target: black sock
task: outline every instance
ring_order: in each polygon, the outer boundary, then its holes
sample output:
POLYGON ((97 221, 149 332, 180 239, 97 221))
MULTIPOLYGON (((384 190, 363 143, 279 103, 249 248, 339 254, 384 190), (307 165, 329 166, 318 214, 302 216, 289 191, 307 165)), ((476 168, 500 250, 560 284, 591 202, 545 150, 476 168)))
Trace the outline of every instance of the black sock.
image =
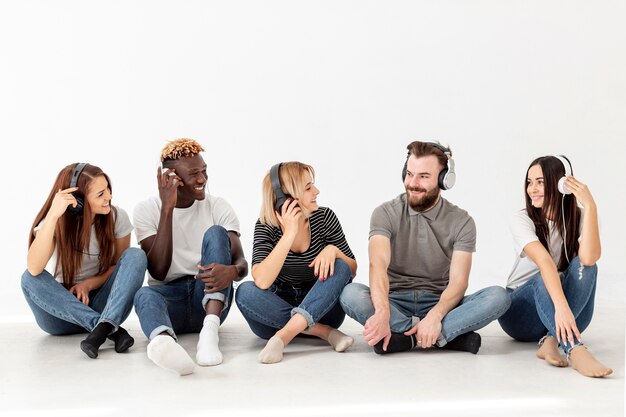
POLYGON ((104 342, 109 334, 113 329, 113 324, 102 322, 97 325, 87 337, 80 344, 81 350, 91 358, 93 359, 97 358, 98 354, 98 349, 104 342))
POLYGON ((481 336, 477 333, 472 331, 458 336, 454 339, 448 342, 445 346, 441 347, 441 349, 470 352, 476 355, 481 345, 481 336))
POLYGON ((122 353, 126 351, 134 344, 134 340, 125 329, 120 326, 117 331, 109 335, 108 338, 114 342, 115 346, 115 351, 118 353, 122 353))
POLYGON ((415 335, 407 336, 401 333, 393 333, 392 332, 386 352, 383 348, 384 339, 378 342, 374 347, 375 353, 380 354, 384 354, 400 352, 411 350, 415 345, 415 335))

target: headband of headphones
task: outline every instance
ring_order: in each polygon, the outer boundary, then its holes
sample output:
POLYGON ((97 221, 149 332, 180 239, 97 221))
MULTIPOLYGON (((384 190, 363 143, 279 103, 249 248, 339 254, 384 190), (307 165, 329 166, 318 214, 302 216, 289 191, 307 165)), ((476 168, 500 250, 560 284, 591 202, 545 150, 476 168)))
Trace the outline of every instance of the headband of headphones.
POLYGON ((69 187, 72 188, 72 187, 76 187, 78 179, 83 170, 88 164, 86 163, 78 163, 74 169, 72 173, 72 174, 69 187))
MULTIPOLYGON (((447 190, 451 189, 454 185, 456 181, 455 163, 452 157, 452 153, 449 148, 445 147, 437 142, 421 142, 432 146, 443 152, 447 159, 447 165, 440 171, 438 178, 438 185, 440 189, 447 190)), ((412 151, 408 151, 402 174, 402 180, 404 181, 406 177, 408 161, 412 151)))
POLYGON ((572 176, 572 169, 571 164, 567 158, 563 155, 554 155, 563 165, 565 172, 565 176, 572 176))

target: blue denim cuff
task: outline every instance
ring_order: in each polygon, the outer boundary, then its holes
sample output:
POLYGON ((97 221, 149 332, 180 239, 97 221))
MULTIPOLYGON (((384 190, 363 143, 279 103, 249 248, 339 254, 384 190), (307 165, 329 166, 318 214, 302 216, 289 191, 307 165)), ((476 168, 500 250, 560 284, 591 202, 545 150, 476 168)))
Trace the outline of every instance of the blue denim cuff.
POLYGON ((149 336, 149 340, 152 340, 157 336, 163 332, 167 332, 170 336, 176 340, 177 340, 177 338, 172 328, 170 328, 164 325, 161 325, 156 328, 151 332, 149 336))
POLYGON ((567 358, 569 359, 572 349, 578 346, 583 346, 585 345, 581 342, 577 340, 576 341, 573 346, 568 342, 565 346, 561 345, 561 347, 566 355, 567 358))
POLYGON ((225 294, 224 294, 220 292, 216 292, 216 293, 209 294, 205 294, 202 301, 202 305, 206 310, 206 305, 209 301, 210 300, 216 300, 221 301, 224 305, 222 311, 224 311, 228 306, 228 301, 226 298, 225 294))
POLYGON ((98 322, 97 324, 103 323, 107 323, 112 325, 113 327, 113 329, 110 334, 113 333, 118 330, 120 326, 114 322, 108 319, 105 319, 101 318, 98 322))
POLYGON ((298 307, 291 309, 291 317, 293 317, 296 313, 300 314, 304 317, 307 322, 308 327, 304 331, 309 331, 315 324, 313 318, 310 313, 309 313, 305 310, 299 307, 298 307))
POLYGON ((438 347, 442 347, 446 345, 447 344, 447 340, 444 337, 442 333, 440 333, 435 344, 438 347))

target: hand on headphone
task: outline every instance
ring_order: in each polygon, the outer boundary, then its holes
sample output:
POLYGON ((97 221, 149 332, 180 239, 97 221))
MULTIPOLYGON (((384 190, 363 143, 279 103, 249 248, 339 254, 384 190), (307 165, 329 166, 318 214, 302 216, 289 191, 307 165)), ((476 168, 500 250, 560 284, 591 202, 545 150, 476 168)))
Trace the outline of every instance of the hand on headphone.
POLYGON ((77 201, 75 197, 71 194, 79 189, 77 187, 73 187, 62 190, 59 190, 55 195, 50 208, 48 212, 47 217, 59 219, 66 211, 67 207, 71 205, 75 207, 77 205, 77 201))
POLYGON ((276 214, 279 222, 283 227, 283 235, 291 234, 294 236, 298 233, 298 224, 300 219, 303 215, 301 209, 298 205, 298 199, 288 199, 283 205, 280 215, 277 211, 276 214))
POLYGON ((565 187, 572 192, 575 196, 579 203, 585 208, 589 208, 595 204, 593 197, 587 185, 582 183, 572 176, 568 176, 565 182, 565 187))
POLYGON ((176 175, 173 169, 168 168, 163 172, 160 166, 158 167, 157 176, 159 194, 163 207, 170 208, 175 208, 177 201, 177 189, 184 185, 181 178, 176 175))

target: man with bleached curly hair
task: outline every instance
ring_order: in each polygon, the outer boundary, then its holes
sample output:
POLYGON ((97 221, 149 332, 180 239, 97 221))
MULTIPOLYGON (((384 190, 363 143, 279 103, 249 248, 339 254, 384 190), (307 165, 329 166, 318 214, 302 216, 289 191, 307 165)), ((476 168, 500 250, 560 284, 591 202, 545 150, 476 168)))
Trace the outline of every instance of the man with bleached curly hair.
POLYGON ((218 328, 228 314, 233 299, 233 281, 238 281, 247 275, 248 268, 239 237, 240 224, 233 208, 223 199, 206 193, 207 166, 200 154, 204 149, 193 139, 178 139, 169 142, 162 151, 161 158, 162 165, 157 171, 158 195, 138 204, 134 212, 134 222, 137 240, 148 257, 149 285, 141 288, 135 295, 134 304, 143 331, 150 340, 147 349, 148 357, 160 367, 184 375, 194 372, 195 362, 177 342, 176 333, 199 333, 196 358, 197 363, 202 366, 218 365, 223 361, 219 346, 218 328))

